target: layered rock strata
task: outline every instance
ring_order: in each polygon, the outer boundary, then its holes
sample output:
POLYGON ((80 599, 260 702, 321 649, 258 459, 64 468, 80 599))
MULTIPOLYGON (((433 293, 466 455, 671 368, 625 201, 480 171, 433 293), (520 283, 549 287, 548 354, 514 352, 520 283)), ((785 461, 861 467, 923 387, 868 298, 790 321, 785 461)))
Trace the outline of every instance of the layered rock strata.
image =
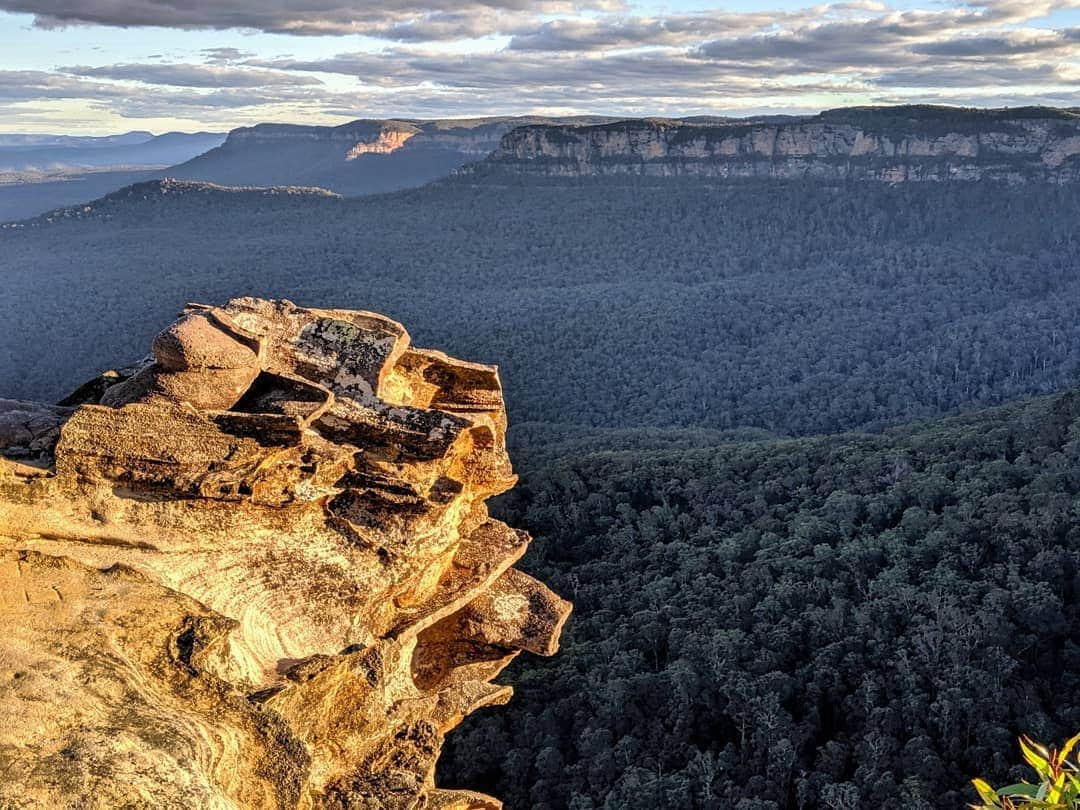
POLYGON ((928 107, 834 109, 808 119, 711 123, 647 119, 587 126, 545 125, 518 127, 504 136, 499 147, 486 161, 462 169, 466 173, 504 173, 562 177, 617 175, 694 176, 727 179, 809 179, 833 181, 872 180, 896 183, 990 180, 1009 183, 1040 182, 1063 183, 1080 181, 1080 115, 1076 111, 1041 108, 1006 110, 970 110, 928 107))
POLYGON ((433 772, 444 734, 478 707, 505 702, 512 691, 491 681, 521 650, 551 655, 571 605, 514 567, 530 538, 489 517, 484 500, 516 482, 505 449, 506 420, 497 370, 413 347, 403 326, 373 313, 301 308, 287 301, 236 299, 221 307, 193 306, 154 340, 152 358, 92 380, 57 406, 0 400, 0 806, 16 808, 497 808, 494 798, 434 786, 433 772))

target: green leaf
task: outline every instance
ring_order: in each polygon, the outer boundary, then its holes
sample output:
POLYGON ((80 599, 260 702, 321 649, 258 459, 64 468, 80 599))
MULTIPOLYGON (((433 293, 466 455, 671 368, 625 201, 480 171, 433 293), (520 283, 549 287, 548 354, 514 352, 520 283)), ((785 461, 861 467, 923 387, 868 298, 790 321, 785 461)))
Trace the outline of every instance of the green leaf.
POLYGON ((1037 797, 1040 786, 1026 783, 1017 783, 1002 788, 998 790, 998 794, 1004 796, 1016 796, 1037 797))
POLYGON ((1048 760, 1049 752, 1026 736, 1019 739, 1020 748, 1025 759, 1045 780, 1051 778, 1051 770, 1048 760))
POLYGON ((981 779, 973 779, 972 783, 985 805, 993 807, 1000 807, 1001 803, 997 794, 989 784, 981 779))
POLYGON ((1080 740, 1080 734, 1077 734, 1066 742, 1063 746, 1059 754, 1060 760, 1064 761, 1068 756, 1080 740))

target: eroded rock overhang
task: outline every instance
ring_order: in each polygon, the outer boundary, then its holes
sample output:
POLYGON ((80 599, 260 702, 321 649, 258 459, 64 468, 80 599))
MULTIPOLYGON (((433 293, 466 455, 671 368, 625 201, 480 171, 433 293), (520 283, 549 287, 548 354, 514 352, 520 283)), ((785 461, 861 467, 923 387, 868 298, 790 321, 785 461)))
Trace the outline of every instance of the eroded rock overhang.
POLYGON ((499 802, 470 792, 438 789, 432 776, 444 734, 475 708, 506 701, 511 690, 491 681, 522 650, 551 655, 571 605, 513 566, 526 549, 529 536, 489 517, 485 501, 516 483, 505 448, 506 417, 497 370, 414 347, 402 325, 376 314, 246 298, 219 307, 192 305, 154 341, 152 358, 91 380, 57 406, 0 400, 0 768, 0 801, 23 806, 494 808, 499 802))

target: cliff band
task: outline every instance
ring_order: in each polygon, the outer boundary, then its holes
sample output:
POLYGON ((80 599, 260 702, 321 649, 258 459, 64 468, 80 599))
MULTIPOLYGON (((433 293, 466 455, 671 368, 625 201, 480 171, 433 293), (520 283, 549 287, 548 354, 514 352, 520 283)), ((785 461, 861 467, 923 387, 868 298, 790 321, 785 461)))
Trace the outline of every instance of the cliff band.
POLYGON ((489 517, 484 500, 516 482, 505 449, 505 413, 497 370, 413 347, 403 326, 373 313, 301 308, 287 301, 236 299, 221 307, 193 305, 153 341, 153 356, 133 367, 104 373, 55 406, 0 399, 0 808, 498 808, 498 801, 470 792, 438 789, 432 777, 444 734, 478 707, 507 701, 511 689, 490 682, 522 650, 551 655, 571 605, 514 567, 530 538, 489 517))
POLYGON ((704 122, 645 119, 585 126, 536 125, 519 127, 504 135, 499 148, 486 160, 459 170, 466 174, 501 173, 564 177, 610 175, 695 176, 728 179, 811 179, 831 181, 872 180, 889 182, 990 180, 1009 183, 1038 182, 1080 182, 1080 112, 1048 108, 977 110, 916 106, 911 107, 853 108, 827 111, 811 118, 780 121, 704 122))

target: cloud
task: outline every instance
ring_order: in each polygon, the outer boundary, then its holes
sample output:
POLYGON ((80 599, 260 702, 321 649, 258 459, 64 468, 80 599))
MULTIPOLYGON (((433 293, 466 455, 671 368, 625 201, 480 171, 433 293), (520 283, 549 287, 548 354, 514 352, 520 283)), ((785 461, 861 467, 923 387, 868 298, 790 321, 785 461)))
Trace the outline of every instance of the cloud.
POLYGON ((574 13, 584 10, 618 10, 622 0, 454 0, 271 0, 143 0, 139 2, 118 2, 114 0, 0 0, 0 10, 33 14, 37 26, 46 28, 77 24, 91 24, 122 27, 156 26, 185 29, 251 29, 271 33, 302 35, 373 35, 402 26, 437 26, 455 15, 469 15, 473 20, 468 29, 494 33, 492 25, 480 26, 483 15, 498 17, 498 12, 527 12, 533 15, 574 13))
POLYGON ((0 101, 14 121, 33 113, 41 103, 64 101, 85 104, 92 109, 114 113, 126 118, 187 118, 210 123, 219 120, 230 120, 237 111, 262 111, 283 108, 293 109, 299 117, 304 109, 316 109, 325 103, 348 104, 352 97, 323 92, 308 85, 261 88, 231 88, 210 90, 142 85, 129 85, 40 71, 0 71, 0 101))
POLYGON ((1061 54, 1067 56, 1080 46, 1080 27, 1058 30, 1048 30, 1034 29, 1004 32, 995 34, 966 36, 916 45, 912 50, 921 55, 954 59, 986 59, 993 60, 1020 55, 1042 55, 1061 54))
POLYGON ((786 34, 743 36, 711 41, 699 47, 654 47, 608 52, 508 48, 487 53, 449 54, 427 48, 396 47, 378 52, 353 52, 315 60, 253 60, 252 65, 290 72, 315 72, 353 76, 366 86, 394 89, 423 85, 486 92, 507 88, 525 94, 539 90, 552 94, 570 87, 581 99, 594 97, 593 88, 612 95, 622 93, 686 100, 741 94, 747 88, 756 88, 762 95, 773 94, 779 89, 806 95, 814 88, 835 92, 886 86, 934 87, 936 73, 954 87, 966 73, 969 87, 989 82, 1048 85, 1071 81, 1066 57, 1080 56, 1080 42, 1069 32, 1050 32, 1037 49, 1018 32, 1005 35, 1012 44, 994 55, 988 47, 985 66, 972 65, 973 54, 983 52, 977 42, 964 38, 931 39, 936 27, 929 20, 908 18, 879 28, 869 22, 822 24, 786 34), (1055 54, 1052 63, 1040 57, 1051 50, 1055 54), (921 52, 931 45, 942 55, 921 52))
POLYGON ((562 19, 545 22, 533 30, 514 35, 509 46, 511 50, 562 51, 599 50, 637 46, 668 46, 698 42, 704 38, 742 33, 747 34, 803 16, 786 13, 705 13, 665 17, 622 17, 611 19, 582 18, 562 19))
MULTIPOLYGON (((899 10, 879 0, 850 0, 796 8, 664 13, 636 4, 631 14, 621 0, 388 0, 377 6, 353 0, 137 0, 0 0, 0 8, 33 9, 40 23, 163 24, 181 28, 236 27, 303 34, 360 32, 384 41, 316 58, 280 57, 233 47, 197 48, 172 63, 77 65, 52 71, 0 73, 0 100, 21 105, 37 99, 76 98, 125 118, 187 116, 230 121, 341 119, 374 116, 436 117, 545 111, 624 114, 678 114, 746 109, 805 110, 882 99, 978 102, 982 99, 1067 99, 1080 83, 1080 29, 1053 25, 1055 12, 1080 5, 1080 0, 923 0, 918 7, 899 10), (496 33, 506 39, 482 39, 496 33)), ((262 37, 240 41, 254 50, 267 47, 262 37)))
POLYGON ((94 67, 86 66, 61 67, 59 72, 90 78, 132 81, 148 84, 200 88, 249 88, 322 84, 320 80, 314 77, 278 71, 241 67, 237 68, 207 65, 149 63, 145 64, 120 64, 94 67))
MULTIPOLYGON (((674 44, 695 36, 719 36, 789 24, 794 18, 835 14, 883 13, 887 6, 876 0, 852 0, 816 6, 795 13, 773 9, 751 12, 686 14, 661 17, 621 17, 628 3, 624 0, 378 0, 140 0, 0 0, 0 10, 34 15, 35 25, 45 28, 84 24, 123 27, 157 26, 184 29, 251 29, 270 33, 304 35, 363 35, 399 41, 441 41, 501 34, 517 36, 514 48, 553 50, 582 47, 610 47, 620 44, 674 44), (581 15, 581 11, 617 15, 612 19, 595 19, 581 15)), ((947 12, 911 12, 929 19, 943 19, 950 14, 973 23, 1007 25, 1043 17, 1056 10, 1080 6, 1077 0, 979 0, 947 12)))
MULTIPOLYGON (((989 89, 999 92, 1004 88, 1020 88, 1034 86, 1066 88, 1080 88, 1080 71, 1057 65, 1044 65, 1028 66, 1007 64, 957 68, 917 68, 885 73, 876 78, 874 86, 880 88, 933 88, 939 90, 961 88, 972 90, 989 89)), ((1074 106, 1077 100, 1074 96, 1071 101, 1074 106)))
POLYGON ((122 99, 126 93, 123 88, 106 86, 99 83, 43 71, 22 71, 0 70, 0 99, 12 102, 16 102, 49 99, 122 99))
POLYGON ((1049 60, 1065 62, 1080 60, 1080 37, 1075 29, 1058 30, 1003 27, 1022 25, 1047 14, 1065 2, 1027 0, 1020 4, 1006 0, 950 9, 889 12, 795 27, 788 30, 714 39, 698 46, 693 53, 725 70, 752 68, 769 77, 827 74, 857 76, 867 83, 933 85, 936 73, 957 82, 961 71, 968 71, 971 86, 987 81, 1054 82, 1067 72, 1053 67, 1049 60), (992 61, 994 69, 973 70, 971 61, 992 61))
POLYGON ((237 61, 255 56, 254 52, 246 51, 233 47, 204 48, 200 52, 207 62, 215 64, 224 64, 237 61))
MULTIPOLYGON (((394 48, 375 53, 360 52, 311 61, 273 60, 258 64, 282 70, 323 72, 357 76, 365 87, 398 93, 413 88, 423 88, 425 92, 462 93, 475 102, 501 95, 517 110, 523 100, 549 100, 556 106, 580 99, 581 105, 609 100, 667 99, 694 105, 703 98, 720 99, 751 93, 765 94, 785 87, 752 69, 744 71, 723 70, 680 49, 660 49, 605 55, 502 51, 479 54, 447 54, 412 48, 394 48)), ((799 84, 803 93, 819 89, 837 90, 836 83, 804 81, 799 84)))

